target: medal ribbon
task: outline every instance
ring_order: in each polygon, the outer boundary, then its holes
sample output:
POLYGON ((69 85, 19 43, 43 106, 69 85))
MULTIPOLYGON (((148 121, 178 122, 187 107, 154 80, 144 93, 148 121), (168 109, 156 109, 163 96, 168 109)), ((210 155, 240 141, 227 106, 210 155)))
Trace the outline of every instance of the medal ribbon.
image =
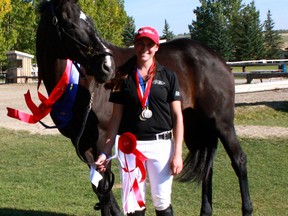
POLYGON ((148 96, 149 96, 152 83, 153 75, 153 71, 155 67, 155 63, 153 62, 150 68, 148 73, 150 76, 150 77, 146 85, 146 89, 142 89, 140 80, 141 78, 143 83, 143 79, 142 79, 138 69, 135 77, 136 80, 137 92, 139 100, 140 100, 141 106, 143 108, 146 106, 144 105, 148 105, 148 96))

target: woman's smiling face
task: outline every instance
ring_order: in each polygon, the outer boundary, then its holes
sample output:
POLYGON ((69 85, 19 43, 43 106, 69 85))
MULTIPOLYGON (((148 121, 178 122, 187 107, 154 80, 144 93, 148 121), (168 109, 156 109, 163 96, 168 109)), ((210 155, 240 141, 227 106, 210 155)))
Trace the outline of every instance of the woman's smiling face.
POLYGON ((145 62, 153 58, 155 54, 158 50, 159 46, 152 40, 148 38, 144 37, 137 40, 134 45, 136 54, 137 56, 138 61, 145 62))

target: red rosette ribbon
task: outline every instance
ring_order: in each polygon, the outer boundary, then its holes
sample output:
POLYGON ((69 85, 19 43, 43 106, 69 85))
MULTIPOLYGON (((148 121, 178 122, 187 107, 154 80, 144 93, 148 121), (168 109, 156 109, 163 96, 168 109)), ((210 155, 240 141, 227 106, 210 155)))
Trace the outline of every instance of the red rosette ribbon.
MULTIPOLYGON (((144 181, 146 177, 146 171, 144 165, 145 162, 148 158, 144 155, 136 148, 137 144, 137 140, 134 134, 130 133, 131 132, 127 132, 122 134, 119 138, 118 143, 118 149, 122 151, 125 154, 134 154, 135 156, 135 162, 136 164, 135 169, 131 170, 130 171, 128 165, 126 157, 124 154, 125 162, 125 167, 121 167, 124 171, 129 173, 132 172, 138 167, 141 173, 141 179, 139 183, 144 181)), ((132 188, 136 197, 138 203, 140 207, 146 206, 139 190, 139 186, 136 178, 133 183, 132 188)))
POLYGON ((42 94, 39 91, 40 82, 38 85, 38 97, 41 102, 41 103, 37 108, 37 106, 32 100, 31 95, 29 89, 25 95, 24 96, 26 103, 28 107, 32 113, 32 115, 12 108, 8 107, 7 108, 8 113, 7 114, 9 117, 17 119, 27 123, 34 124, 38 122, 43 118, 48 115, 51 111, 52 107, 57 100, 62 96, 66 89, 69 83, 69 81, 72 65, 72 61, 68 59, 67 58, 67 62, 65 70, 62 76, 59 81, 55 87, 52 91, 48 98, 47 98, 42 94))

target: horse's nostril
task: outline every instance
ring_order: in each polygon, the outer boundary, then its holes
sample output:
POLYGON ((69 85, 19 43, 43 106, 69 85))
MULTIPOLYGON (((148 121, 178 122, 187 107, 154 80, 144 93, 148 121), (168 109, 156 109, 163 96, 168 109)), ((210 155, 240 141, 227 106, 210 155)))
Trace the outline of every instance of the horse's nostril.
POLYGON ((113 74, 114 70, 115 69, 111 68, 111 66, 104 63, 102 67, 102 71, 106 73, 108 77, 109 75, 110 78, 109 79, 113 77, 114 76, 114 72, 113 74))

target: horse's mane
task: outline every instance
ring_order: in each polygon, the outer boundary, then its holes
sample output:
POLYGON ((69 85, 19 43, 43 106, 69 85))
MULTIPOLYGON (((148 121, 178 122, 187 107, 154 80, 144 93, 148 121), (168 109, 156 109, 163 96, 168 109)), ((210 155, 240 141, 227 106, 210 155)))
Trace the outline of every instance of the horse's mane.
MULTIPOLYGON (((50 7, 53 2, 53 0, 43 0, 39 2, 36 8, 36 11, 41 14, 44 13, 45 10, 49 7, 50 7)), ((77 3, 78 1, 79 0, 74 0, 74 3, 77 3)), ((56 0, 58 1, 60 0, 56 0)))
POLYGON ((45 13, 44 12, 48 7, 50 7, 51 3, 51 1, 43 0, 37 5, 36 10, 39 14, 45 13))

